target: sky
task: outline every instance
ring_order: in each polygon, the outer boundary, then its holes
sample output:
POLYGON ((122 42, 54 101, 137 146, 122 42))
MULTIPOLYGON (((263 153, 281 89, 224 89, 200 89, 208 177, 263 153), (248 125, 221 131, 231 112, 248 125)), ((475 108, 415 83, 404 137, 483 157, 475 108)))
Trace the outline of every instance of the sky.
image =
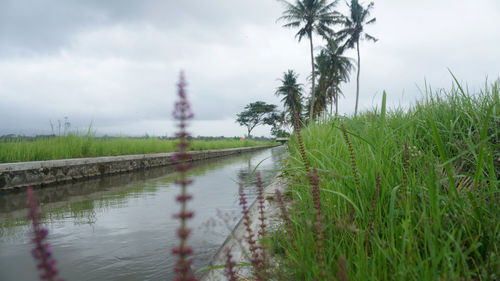
MULTIPOLYGON (((22 134, 27 135, 57 133, 65 118, 71 125, 71 130, 85 132, 90 128, 98 135, 145 136, 173 136, 176 129, 172 114, 179 71, 184 71, 188 85, 187 92, 195 117, 188 130, 195 136, 244 136, 247 129, 235 123, 236 115, 249 103, 259 101, 280 105, 280 98, 274 95, 284 72, 293 68, 299 75, 299 81, 309 90, 310 62, 308 41, 295 39, 296 30, 281 27, 285 22, 277 22, 284 9, 282 3, 274 0, 142 0, 0 0, 0 134, 22 134)), ((389 106, 406 108, 423 96, 424 83, 431 85, 433 89, 450 88, 453 82, 448 68, 473 92, 484 86, 486 79, 491 82, 500 77, 500 0, 378 0, 371 14, 377 18, 376 23, 367 27, 366 32, 379 39, 376 43, 361 41, 360 110, 368 110, 380 104, 382 92, 386 90, 389 106)), ((348 115, 354 112, 357 73, 353 72, 349 83, 342 86, 345 97, 339 101, 339 113, 348 115)), ((259 126, 251 133, 257 136, 270 136, 270 126, 259 126)), ((325 42, 317 35, 314 40, 316 54, 325 42)), ((339 1, 336 9, 346 13, 345 2, 339 1)), ((356 53, 350 50, 347 55, 355 59, 356 53)))

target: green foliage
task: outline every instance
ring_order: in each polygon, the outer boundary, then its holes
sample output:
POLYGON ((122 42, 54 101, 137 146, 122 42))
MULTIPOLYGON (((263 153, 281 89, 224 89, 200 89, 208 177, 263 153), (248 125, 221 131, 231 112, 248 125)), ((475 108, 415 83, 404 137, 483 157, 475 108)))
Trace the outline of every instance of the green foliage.
POLYGON ((249 104, 245 106, 245 110, 237 115, 236 122, 243 126, 247 127, 248 134, 248 138, 252 137, 251 136, 251 131, 258 125, 264 125, 264 124, 272 126, 279 117, 276 112, 276 105, 268 104, 262 101, 258 101, 249 104))
POLYGON ((285 138, 290 136, 290 133, 282 129, 278 128, 275 126, 274 125, 271 129, 271 135, 272 135, 278 138, 285 138))
POLYGON ((312 38, 312 33, 316 33, 323 35, 329 34, 333 32, 330 26, 334 24, 338 23, 340 14, 332 9, 337 4, 337 0, 329 3, 325 0, 296 0, 295 5, 287 1, 282 1, 285 7, 283 14, 278 20, 282 20, 287 22, 283 27, 294 28, 299 28, 299 30, 296 34, 296 36, 300 42, 303 37, 312 38))
MULTIPOLYGON (((324 258, 329 279, 344 274, 351 280, 497 280, 500 276, 500 124, 500 99, 498 82, 478 93, 470 94, 458 84, 449 91, 427 92, 426 98, 406 111, 399 109, 387 111, 384 93, 381 109, 363 113, 353 118, 332 118, 319 124, 313 124, 301 131, 308 161, 318 169, 324 230, 324 258), (341 129, 342 123, 354 151, 350 151, 341 129), (355 177, 351 161, 355 161, 355 169, 359 176, 359 185, 355 177), (341 256, 345 257, 345 269, 341 265, 341 256)), ((292 206, 289 213, 293 231, 293 240, 289 241, 281 229, 272 238, 280 275, 291 280, 317 280, 320 273, 314 237, 314 203, 308 176, 303 163, 295 134, 289 142, 290 156, 284 169, 289 181, 292 206)))

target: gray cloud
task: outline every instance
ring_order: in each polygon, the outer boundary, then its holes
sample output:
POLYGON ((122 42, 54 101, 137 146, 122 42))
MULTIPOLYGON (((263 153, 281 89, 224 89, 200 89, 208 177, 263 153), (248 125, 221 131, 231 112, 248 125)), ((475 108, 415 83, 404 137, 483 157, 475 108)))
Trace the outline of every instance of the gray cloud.
MULTIPOLYGON (((298 43, 294 37, 296 31, 285 29, 275 22, 283 10, 279 2, 266 0, 251 1, 199 0, 172 1, 154 0, 141 1, 55 0, 3 0, 0 4, 0 134, 50 131, 49 122, 68 116, 75 128, 86 128, 92 120, 99 133, 145 134, 163 134, 175 130, 170 117, 175 96, 175 85, 180 69, 185 70, 188 81, 188 92, 196 117, 192 127, 193 134, 243 135, 245 130, 234 123, 235 116, 247 103, 259 100, 279 104, 279 99, 273 95, 282 73, 288 69, 296 70, 306 90, 310 87, 307 79, 310 71, 308 42, 298 43)), ((368 32, 381 40, 376 43, 361 42, 361 108, 367 109, 378 103, 383 90, 387 90, 390 104, 407 106, 421 95, 416 85, 423 86, 424 78, 435 88, 451 86, 448 66, 463 81, 467 81, 472 89, 481 87, 487 75, 493 80, 499 76, 500 53, 496 50, 500 40, 499 29, 500 5, 498 1, 486 0, 459 2, 448 0, 410 2, 406 1, 376 1, 373 15, 377 17, 377 23, 367 28, 368 32)), ((354 107, 355 77, 353 72, 350 83, 343 87, 346 98, 340 101, 341 113, 351 113, 354 107)), ((261 127, 256 134, 268 134, 268 128, 261 127)), ((316 37, 315 46, 324 43, 316 37)), ((351 50, 349 56, 356 57, 351 50)))
POLYGON ((109 0, 105 1, 95 0, 82 1, 78 0, 47 0, 41 1, 31 0, 5 0, 0 3, 0 56, 54 54, 61 48, 67 45, 81 32, 88 32, 103 26, 125 26, 134 28, 136 26, 153 26, 162 30, 178 31, 182 36, 197 36, 199 40, 210 35, 211 40, 220 39, 237 39, 239 35, 235 34, 241 24, 261 23, 274 17, 276 9, 269 9, 270 5, 265 9, 258 7, 266 0, 254 1, 227 1, 223 0, 207 1, 186 0, 182 1, 147 0, 143 1, 127 0, 109 0))

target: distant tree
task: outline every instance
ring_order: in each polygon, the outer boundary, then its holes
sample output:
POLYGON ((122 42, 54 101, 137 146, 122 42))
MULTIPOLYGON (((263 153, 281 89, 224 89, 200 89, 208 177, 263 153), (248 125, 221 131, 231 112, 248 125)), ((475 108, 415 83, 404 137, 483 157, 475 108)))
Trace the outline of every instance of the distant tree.
POLYGON ((273 125, 271 129, 271 135, 278 138, 279 137, 287 137, 291 134, 284 129, 288 125, 286 124, 291 124, 287 119, 287 115, 286 111, 283 111, 277 114, 273 114, 273 125))
POLYGON ((282 85, 278 87, 275 93, 276 96, 283 96, 281 100, 283 103, 286 113, 289 117, 284 116, 284 121, 289 120, 293 120, 294 112, 297 111, 300 117, 302 114, 302 108, 303 110, 302 101, 302 85, 297 83, 298 74, 296 74, 293 70, 289 70, 283 73, 283 79, 280 79, 282 85))
POLYGON ((360 61, 359 41, 363 34, 365 39, 375 42, 379 40, 363 31, 365 25, 376 23, 376 18, 368 19, 370 15, 370 11, 374 5, 372 1, 365 9, 359 2, 359 0, 351 0, 351 4, 349 6, 350 16, 343 16, 343 24, 344 28, 336 33, 336 35, 339 41, 344 41, 343 47, 352 48, 356 45, 357 53, 357 85, 356 92, 355 115, 356 115, 358 110, 359 94, 360 61))
POLYGON ((285 138, 290 136, 290 133, 285 130, 278 127, 272 127, 271 130, 271 135, 272 135, 277 138, 285 138))
POLYGON ((312 77, 311 98, 310 120, 314 122, 312 106, 315 101, 315 72, 312 35, 315 33, 325 36, 332 33, 330 26, 339 22, 340 22, 340 14, 333 10, 338 0, 329 3, 325 0, 296 0, 295 5, 285 0, 281 0, 286 9, 278 20, 283 20, 287 22, 283 27, 298 28, 300 30, 296 33, 299 43, 304 36, 305 36, 310 40, 310 54, 312 71, 311 74, 312 77))
POLYGON ((248 134, 248 138, 251 138, 251 131, 258 125, 270 125, 272 126, 277 117, 276 109, 276 105, 266 103, 261 101, 256 101, 258 102, 251 103, 245 106, 245 110, 237 115, 236 122, 243 126, 247 127, 248 134))

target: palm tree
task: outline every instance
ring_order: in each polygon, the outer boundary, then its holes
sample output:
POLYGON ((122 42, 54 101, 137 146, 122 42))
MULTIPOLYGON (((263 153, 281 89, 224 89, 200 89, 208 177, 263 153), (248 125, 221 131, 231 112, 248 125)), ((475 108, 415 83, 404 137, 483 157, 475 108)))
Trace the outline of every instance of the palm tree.
POLYGON ((345 41, 343 47, 352 48, 356 45, 357 53, 357 84, 356 93, 355 116, 356 116, 358 108, 359 94, 360 60, 359 43, 360 38, 364 35, 364 38, 371 41, 375 42, 379 40, 363 31, 365 25, 372 24, 376 22, 376 18, 368 19, 370 15, 370 10, 373 8, 374 4, 373 2, 369 3, 367 7, 365 8, 360 4, 358 0, 351 0, 351 5, 348 4, 350 12, 350 16, 343 16, 344 20, 343 21, 344 28, 336 33, 337 38, 341 41, 345 41))
MULTIPOLYGON (((322 52, 324 52, 328 59, 329 65, 328 69, 329 73, 329 89, 328 96, 331 104, 335 103, 336 109, 336 114, 338 114, 338 96, 343 93, 340 88, 340 83, 344 82, 348 82, 350 79, 350 73, 354 67, 353 64, 353 59, 350 58, 343 55, 344 48, 340 48, 335 40, 328 39, 328 43, 326 47, 323 48, 322 52)), ((330 114, 332 113, 332 109, 330 109, 330 114)))
POLYGON ((307 107, 306 116, 311 114, 311 107, 314 111, 312 115, 316 120, 317 118, 322 115, 320 114, 326 110, 328 99, 325 95, 326 95, 326 91, 321 91, 319 86, 315 88, 316 93, 315 95, 316 97, 315 102, 313 106, 311 106, 311 99, 308 99, 306 103, 306 109, 307 107))
POLYGON ((352 59, 342 55, 344 49, 338 47, 337 43, 333 40, 327 38, 328 42, 327 46, 322 48, 320 53, 316 58, 316 74, 318 77, 318 85, 316 93, 315 112, 314 111, 315 116, 319 115, 320 111, 326 111, 327 104, 331 103, 330 114, 332 114, 332 106, 334 102, 336 105, 336 112, 338 115, 338 96, 343 93, 340 88, 340 83, 349 81, 349 74, 353 67, 352 59))
POLYGON ((296 110, 300 117, 302 113, 302 85, 297 83, 298 74, 296 74, 293 70, 289 70, 283 73, 283 79, 280 79, 282 85, 276 89, 275 95, 279 96, 283 96, 282 101, 286 110, 287 110, 290 118, 294 117, 294 113, 296 110))
POLYGON ((328 56, 324 50, 321 50, 320 54, 315 58, 316 61, 315 66, 316 72, 315 74, 318 78, 318 83, 315 89, 315 100, 313 116, 316 117, 323 111, 326 111, 327 104, 330 100, 329 92, 330 80, 332 74, 331 71, 331 63, 328 56))
POLYGON ((333 9, 338 0, 328 3, 327 0, 296 0, 295 5, 285 0, 281 0, 286 8, 282 16, 277 20, 284 20, 288 22, 284 27, 299 28, 299 30, 296 35, 299 41, 305 36, 310 40, 310 52, 312 72, 311 103, 310 120, 313 121, 313 107, 315 96, 315 78, 313 46, 312 38, 313 32, 325 36, 333 32, 332 31, 329 26, 340 22, 340 14, 333 9))

